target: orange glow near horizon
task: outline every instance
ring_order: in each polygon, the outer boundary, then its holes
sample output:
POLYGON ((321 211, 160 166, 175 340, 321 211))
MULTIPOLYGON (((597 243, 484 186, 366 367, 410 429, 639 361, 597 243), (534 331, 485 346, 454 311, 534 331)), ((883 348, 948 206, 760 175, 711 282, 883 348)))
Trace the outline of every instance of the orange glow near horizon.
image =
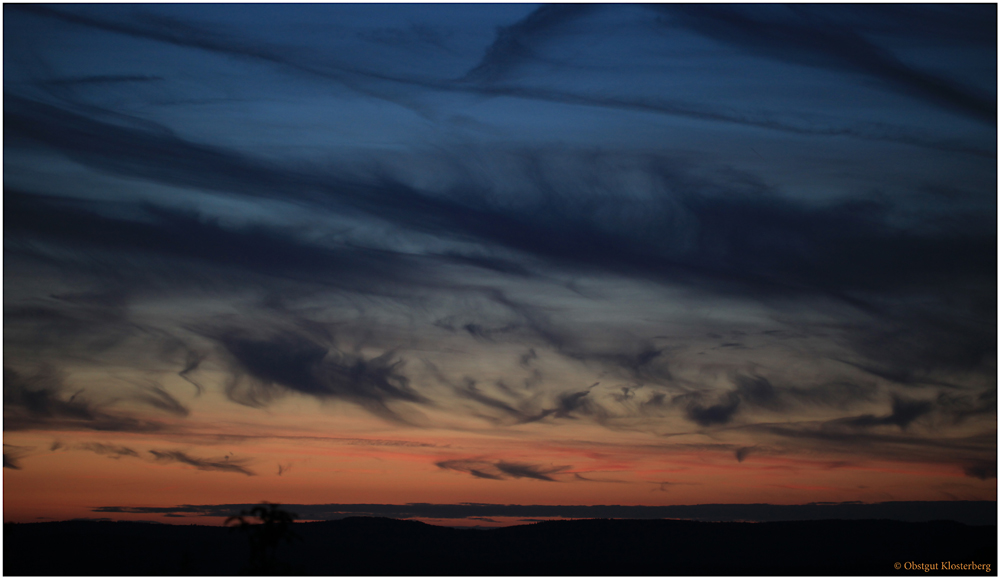
MULTIPOLYGON (((27 449, 21 458, 30 468, 4 470, 4 521, 17 522, 108 517, 121 520, 149 520, 177 524, 221 524, 219 517, 173 517, 162 514, 99 513, 94 508, 117 506, 140 507, 256 503, 264 500, 281 504, 447 504, 470 503, 560 505, 688 505, 718 503, 767 503, 784 505, 844 501, 996 500, 996 487, 990 482, 967 477, 959 466, 830 456, 753 453, 738 462, 729 448, 701 448, 689 443, 670 443, 649 435, 614 433, 605 441, 584 441, 576 436, 586 433, 599 440, 600 430, 575 429, 572 438, 547 439, 468 432, 461 435, 441 430, 392 427, 356 419, 355 429, 327 437, 274 423, 260 438, 242 438, 234 432, 220 443, 218 433, 192 428, 176 435, 66 431, 55 433, 19 432, 5 434, 5 444, 27 449), (536 465, 539 478, 504 476, 499 480, 473 475, 466 463, 487 468, 497 464, 536 465), (157 458, 169 449, 208 466, 157 458)), ((515 524, 519 518, 499 522, 451 521, 447 524, 473 525, 515 524)))

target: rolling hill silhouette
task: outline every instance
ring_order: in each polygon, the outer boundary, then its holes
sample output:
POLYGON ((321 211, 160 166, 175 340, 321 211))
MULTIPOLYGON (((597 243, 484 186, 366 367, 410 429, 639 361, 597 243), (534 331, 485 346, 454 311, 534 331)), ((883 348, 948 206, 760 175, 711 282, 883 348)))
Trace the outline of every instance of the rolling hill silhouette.
MULTIPOLYGON (((907 522, 884 520, 837 520, 752 523, 605 519, 552 521, 486 530, 456 529, 407 520, 367 517, 352 517, 336 521, 295 523, 292 528, 301 539, 281 546, 278 555, 287 573, 313 575, 901 575, 924 573, 918 570, 894 569, 894 563, 988 563, 989 571, 957 571, 950 574, 996 575, 997 527, 967 525, 953 521, 907 522)), ((126 522, 72 521, 4 525, 4 575, 230 575, 245 572, 250 550, 245 537, 224 527, 126 522)))

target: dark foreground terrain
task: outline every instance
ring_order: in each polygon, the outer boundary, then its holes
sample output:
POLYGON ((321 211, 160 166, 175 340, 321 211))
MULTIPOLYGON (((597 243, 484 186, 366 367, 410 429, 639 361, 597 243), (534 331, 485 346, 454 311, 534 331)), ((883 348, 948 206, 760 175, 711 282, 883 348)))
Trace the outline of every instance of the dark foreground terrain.
MULTIPOLYGON (((355 517, 338 521, 292 524, 299 539, 280 545, 265 571, 269 574, 352 575, 936 575, 996 576, 997 526, 969 526, 947 521, 916 523, 882 520, 737 523, 660 520, 594 520, 554 521, 489 530, 463 530, 403 520, 355 517), (989 570, 941 571, 941 562, 989 564, 989 570), (937 571, 906 570, 914 564, 937 564, 937 571)), ((251 551, 246 533, 221 527, 167 525, 144 523, 71 521, 63 523, 4 524, 3 575, 225 575, 250 573, 251 551)))

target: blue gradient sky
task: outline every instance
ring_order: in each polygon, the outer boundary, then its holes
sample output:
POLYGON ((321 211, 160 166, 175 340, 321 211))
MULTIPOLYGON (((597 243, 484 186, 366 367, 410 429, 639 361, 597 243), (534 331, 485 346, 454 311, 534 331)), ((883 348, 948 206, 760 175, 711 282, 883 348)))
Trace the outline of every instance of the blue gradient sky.
POLYGON ((143 507, 266 500, 293 503, 507 502, 525 504, 664 504, 975 499, 996 500, 996 70, 996 5, 345 5, 6 5, 4 9, 4 409, 5 521, 81 515, 94 507, 143 507), (91 480, 71 490, 63 477, 91 480))

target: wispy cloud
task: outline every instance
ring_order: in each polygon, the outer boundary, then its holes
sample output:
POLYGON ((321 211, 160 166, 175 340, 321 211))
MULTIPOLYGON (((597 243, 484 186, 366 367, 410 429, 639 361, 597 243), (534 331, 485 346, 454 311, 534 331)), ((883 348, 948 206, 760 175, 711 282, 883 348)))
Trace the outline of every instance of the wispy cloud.
POLYGON ((435 463, 439 468, 449 470, 468 473, 474 477, 495 480, 501 480, 509 478, 519 479, 524 478, 552 482, 559 480, 553 477, 571 468, 570 466, 546 466, 531 464, 517 463, 500 460, 494 462, 476 459, 456 459, 442 461, 435 463))
POLYGON ((193 457, 184 452, 176 450, 149 450, 157 462, 169 463, 175 462, 192 466, 199 470, 240 473, 249 476, 253 476, 256 474, 246 467, 247 459, 230 459, 229 457, 208 459, 193 457))
MULTIPOLYGON (((211 471, 232 472, 252 476, 256 474, 247 467, 253 461, 248 458, 234 458, 229 455, 219 458, 199 458, 180 450, 161 450, 153 449, 148 451, 148 455, 127 446, 95 442, 86 442, 67 444, 57 441, 52 444, 51 451, 88 451, 117 460, 125 457, 163 464, 175 463, 192 466, 199 470, 211 471)), ((288 471, 290 464, 279 468, 279 475, 283 471, 288 471)))
POLYGON ((151 384, 143 391, 135 395, 136 399, 145 403, 153 407, 164 411, 175 416, 184 417, 188 415, 190 411, 186 406, 181 403, 161 386, 155 384, 151 384))
POLYGON ((138 452, 128 447, 122 446, 105 444, 93 442, 76 444, 73 448, 92 451, 98 454, 105 455, 115 459, 126 456, 138 458, 140 456, 138 452))
POLYGON ((10 431, 40 428, 71 430, 80 428, 89 430, 135 432, 154 432, 164 429, 165 424, 103 409, 87 400, 82 389, 67 397, 61 378, 51 373, 42 373, 31 376, 24 376, 8 368, 4 368, 4 429, 10 431))
POLYGON ((21 470, 20 460, 33 449, 29 447, 5 444, 3 446, 3 468, 9 468, 15 470, 21 470))
POLYGON ((860 457, 894 461, 923 461, 933 464, 950 465, 956 473, 961 472, 971 465, 982 464, 995 454, 995 430, 969 436, 943 436, 939 433, 927 432, 919 434, 911 433, 893 427, 891 431, 872 432, 870 428, 860 428, 849 420, 838 419, 818 424, 797 423, 748 425, 740 428, 776 436, 782 446, 788 449, 815 447, 817 440, 827 452, 837 451, 860 457))

